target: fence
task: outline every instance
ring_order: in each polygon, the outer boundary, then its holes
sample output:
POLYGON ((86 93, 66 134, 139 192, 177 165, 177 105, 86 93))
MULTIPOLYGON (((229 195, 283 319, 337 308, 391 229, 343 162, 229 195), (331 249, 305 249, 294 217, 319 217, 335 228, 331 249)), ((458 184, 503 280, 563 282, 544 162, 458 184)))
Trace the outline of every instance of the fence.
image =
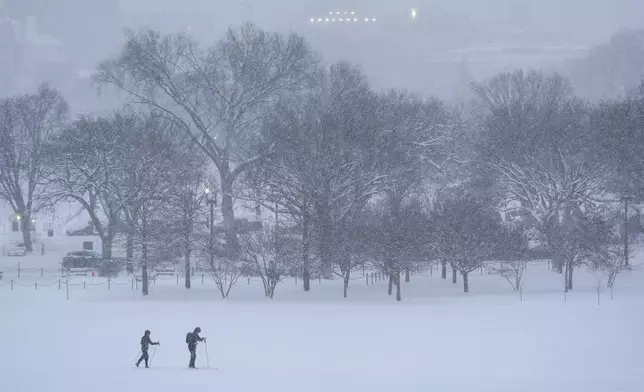
MULTIPOLYGON (((67 290, 71 287, 80 287, 84 290, 94 287, 106 286, 106 290, 111 290, 113 286, 130 286, 133 291, 138 290, 142 280, 140 276, 133 275, 126 277, 107 278, 91 276, 78 276, 80 282, 71 275, 65 275, 63 270, 52 270, 41 268, 21 268, 19 262, 16 267, 6 269, 4 276, 0 274, 0 289, 7 288, 12 291, 22 288, 32 288, 37 291, 41 288, 56 286, 58 290, 67 290), (26 281, 30 277, 44 278, 54 273, 57 277, 46 281, 26 281), (15 277, 10 279, 6 272, 13 273, 15 277)), ((385 272, 373 272, 363 271, 363 276, 351 277, 351 281, 365 279, 366 286, 387 280, 388 276, 385 272)), ((158 276, 152 273, 148 282, 154 285, 158 282, 171 282, 182 286, 185 282, 185 275, 177 274, 170 276, 158 276)), ((191 286, 200 281, 202 286, 209 282, 216 282, 215 278, 205 273, 191 275, 191 286)), ((249 285, 253 282, 262 282, 261 278, 247 276, 239 279, 239 283, 245 283, 249 285)), ((291 277, 296 285, 301 282, 301 278, 296 275, 291 277)), ((323 278, 319 275, 317 278, 318 284, 322 284, 323 278)))

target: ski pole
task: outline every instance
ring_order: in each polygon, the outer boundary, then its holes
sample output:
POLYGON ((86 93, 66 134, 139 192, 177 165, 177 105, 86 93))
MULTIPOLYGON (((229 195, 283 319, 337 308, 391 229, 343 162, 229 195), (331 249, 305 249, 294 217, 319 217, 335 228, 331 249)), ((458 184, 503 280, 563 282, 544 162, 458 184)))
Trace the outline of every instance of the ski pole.
POLYGON ((154 350, 149 362, 150 366, 151 366, 156 353, 157 347, 155 344, 154 349, 154 350))
POLYGON ((209 357, 207 345, 207 341, 204 342, 206 356, 207 362, 207 368, 210 368, 209 357))
POLYGON ((139 359, 142 352, 140 351, 139 351, 134 358, 133 361, 135 361, 139 359))

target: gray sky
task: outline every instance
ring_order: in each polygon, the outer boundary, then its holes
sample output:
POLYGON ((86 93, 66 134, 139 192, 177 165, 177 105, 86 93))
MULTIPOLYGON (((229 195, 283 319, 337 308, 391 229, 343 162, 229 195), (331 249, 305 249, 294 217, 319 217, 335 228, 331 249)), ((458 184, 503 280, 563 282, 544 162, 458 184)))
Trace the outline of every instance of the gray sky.
POLYGON ((399 87, 448 98, 458 96, 471 80, 487 77, 495 73, 519 67, 554 67, 571 57, 583 55, 583 47, 607 41, 611 34, 623 29, 644 27, 644 0, 74 0, 0 0, 14 9, 32 9, 28 13, 37 13, 44 26, 65 43, 82 67, 91 67, 96 61, 114 55, 120 46, 121 28, 147 26, 167 32, 181 31, 190 33, 205 43, 212 43, 229 27, 250 19, 266 29, 284 32, 294 31, 305 36, 313 48, 329 62, 344 60, 360 63, 377 88, 399 87), (327 17, 329 12, 346 12, 377 19, 376 23, 309 23, 310 18, 327 17), (411 19, 411 8, 418 10, 416 20, 411 19))
MULTIPOLYGON (((327 61, 348 60, 361 63, 377 87, 402 87, 443 96, 454 95, 460 78, 482 78, 497 72, 518 67, 553 67, 570 57, 583 55, 583 48, 607 40, 611 34, 625 28, 644 27, 644 1, 640 0, 305 0, 251 0, 233 1, 211 0, 120 0, 124 9, 139 9, 141 13, 158 12, 147 21, 169 30, 181 30, 188 20, 194 20, 193 33, 204 39, 219 35, 226 27, 251 19, 266 28, 285 32, 295 31, 307 37, 314 49, 320 51, 327 61), (309 18, 326 17, 329 11, 354 11, 358 14, 378 18, 375 25, 348 26, 335 24, 309 24, 309 18), (417 19, 411 20, 411 8, 417 9, 417 19), (174 18, 166 20, 162 15, 165 11, 174 18)), ((467 80, 461 80, 460 85, 467 85, 467 80)))

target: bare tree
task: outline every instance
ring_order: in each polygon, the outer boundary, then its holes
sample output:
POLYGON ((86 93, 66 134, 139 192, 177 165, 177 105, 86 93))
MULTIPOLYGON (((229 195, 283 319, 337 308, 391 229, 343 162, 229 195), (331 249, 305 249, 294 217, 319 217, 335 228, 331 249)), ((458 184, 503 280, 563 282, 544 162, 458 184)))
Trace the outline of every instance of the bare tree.
POLYGON ((610 242, 601 246, 598 251, 591 256, 591 265, 593 270, 602 272, 606 278, 606 286, 611 289, 611 296, 615 280, 619 274, 628 268, 625 262, 625 256, 623 247, 619 243, 617 238, 613 238, 610 242))
POLYGON ((573 278, 575 269, 591 261, 596 254, 601 251, 602 246, 606 245, 610 239, 612 230, 604 218, 600 214, 590 211, 584 213, 577 208, 575 215, 566 221, 570 224, 561 224, 547 228, 548 232, 553 234, 557 241, 555 245, 559 250, 564 262, 565 290, 569 291, 573 289, 573 278))
POLYGON ((125 168, 123 180, 115 190, 117 195, 124 205, 123 214, 130 229, 130 233, 138 250, 141 259, 142 279, 142 295, 149 295, 149 286, 148 282, 149 270, 159 259, 168 257, 172 234, 164 215, 166 209, 171 180, 170 171, 174 163, 173 147, 169 136, 173 129, 173 124, 154 114, 149 114, 142 118, 140 127, 131 129, 129 139, 131 143, 125 150, 125 168))
POLYGON ((233 258, 229 257, 226 253, 219 251, 216 263, 212 262, 213 258, 209 258, 209 272, 223 298, 228 298, 233 287, 239 282, 242 277, 245 263, 244 263, 243 259, 237 257, 233 258))
POLYGON ((510 208, 520 212, 541 230, 545 240, 554 254, 554 263, 558 270, 563 271, 563 258, 556 231, 549 231, 561 224, 569 226, 571 222, 560 222, 571 218, 574 209, 593 201, 602 192, 610 167, 605 157, 594 155, 596 142, 589 130, 589 111, 585 104, 573 97, 568 81, 558 75, 546 75, 533 71, 526 73, 519 71, 511 74, 503 74, 474 87, 487 112, 485 133, 480 144, 481 157, 487 166, 497 176, 494 180, 510 208))
POLYGON ((254 270, 262 280, 266 297, 272 299, 274 298, 275 289, 279 283, 289 276, 297 264, 298 241, 283 228, 279 227, 266 227, 262 230, 253 232, 243 235, 242 240, 242 244, 244 252, 244 257, 250 261, 254 266, 254 270))
POLYGON ((351 214, 359 212, 371 197, 378 193, 386 176, 376 170, 377 156, 376 118, 377 114, 376 96, 370 88, 364 75, 359 68, 347 63, 337 63, 328 68, 318 68, 312 86, 306 93, 283 97, 276 105, 264 128, 260 148, 267 149, 271 146, 274 152, 259 169, 252 179, 255 183, 252 190, 263 195, 266 207, 272 210, 275 203, 296 221, 302 234, 304 289, 309 289, 310 268, 309 245, 314 244, 323 275, 330 279, 333 275, 334 255, 334 232, 351 214))
POLYGON ((397 302, 402 300, 401 285, 401 272, 410 270, 414 265, 428 256, 428 244, 431 239, 432 226, 426 212, 425 208, 418 198, 410 198, 400 206, 400 210, 394 215, 386 204, 378 206, 369 210, 366 224, 361 236, 367 238, 366 252, 382 270, 387 272, 390 276, 388 292, 391 296, 395 285, 397 302))
POLYGON ((632 198, 635 202, 644 200, 644 153, 640 147, 644 141, 644 135, 639 130, 644 122, 644 82, 642 82, 624 100, 604 102, 594 108, 591 118, 591 129, 596 136, 598 154, 606 156, 611 165, 611 176, 606 186, 610 193, 620 195, 627 200, 632 198))
POLYGON ((366 224, 364 213, 359 215, 350 217, 340 224, 334 231, 334 243, 338 245, 334 249, 334 265, 338 268, 334 268, 334 274, 343 279, 343 294, 344 298, 348 298, 348 289, 351 278, 351 273, 357 268, 365 264, 368 244, 366 234, 369 229, 366 224))
MULTIPOLYGON (((54 168, 47 179, 47 185, 56 197, 76 201, 87 212, 93 225, 102 241, 102 257, 109 260, 112 256, 112 248, 124 208, 137 193, 137 189, 131 189, 127 197, 123 197, 119 189, 124 179, 126 164, 129 160, 127 155, 131 150, 132 141, 130 131, 141 126, 141 120, 138 116, 123 112, 117 112, 109 117, 82 117, 66 128, 49 143, 49 164, 54 168)), ((131 246, 128 246, 128 258, 131 258, 131 246)))
POLYGON ((185 287, 190 290, 191 284, 192 263, 191 259, 192 255, 199 247, 199 235, 203 228, 199 223, 203 221, 202 217, 206 213, 205 207, 207 195, 206 188, 205 161, 184 146, 178 146, 177 152, 172 159, 174 164, 170 171, 170 182, 167 194, 167 201, 166 219, 170 225, 173 239, 171 243, 177 245, 184 259, 185 279, 185 287))
POLYGON ((644 66, 644 29, 632 30, 624 29, 611 36, 608 42, 593 46, 585 57, 572 60, 567 65, 566 70, 577 89, 584 96, 594 101, 620 99, 630 87, 640 82, 642 75, 641 71, 644 66))
POLYGON ((130 95, 134 100, 162 114, 174 122, 177 127, 208 156, 219 172, 222 195, 222 212, 227 228, 227 243, 234 248, 238 247, 233 209, 233 185, 241 174, 270 154, 270 149, 256 156, 245 147, 256 131, 269 105, 279 94, 302 87, 312 62, 311 54, 303 39, 293 34, 287 37, 266 32, 248 23, 238 29, 229 29, 225 37, 210 49, 203 50, 192 40, 184 35, 164 36, 152 31, 130 32, 122 53, 116 60, 103 63, 96 79, 99 83, 113 85, 130 95))
POLYGON ((469 293, 469 274, 482 266, 483 262, 491 255, 499 240, 500 218, 497 212, 482 200, 469 195, 461 189, 452 194, 445 192, 439 195, 434 212, 436 225, 433 246, 437 253, 452 264, 452 268, 460 272, 463 278, 464 291, 469 293))
POLYGON ((168 232, 162 220, 162 213, 163 207, 162 198, 144 197, 135 199, 129 206, 129 222, 135 253, 138 256, 141 269, 142 289, 142 293, 144 296, 149 294, 149 279, 150 273, 157 262, 166 258, 169 250, 167 246, 168 232))
POLYGON ((529 252, 528 239, 524 225, 519 225, 514 227, 504 227, 500 232, 499 245, 496 250, 497 257, 500 261, 500 265, 491 265, 490 268, 492 272, 505 278, 510 284, 515 291, 521 290, 523 285, 523 276, 527 268, 527 264, 529 260, 529 252))
POLYGON ((31 234, 33 221, 37 213, 51 206, 54 201, 49 193, 50 189, 45 184, 45 179, 49 176, 51 168, 47 163, 46 148, 47 142, 59 132, 67 119, 68 105, 58 91, 42 84, 36 93, 7 98, 0 101, 0 198, 7 202, 21 221, 22 227, 23 241, 28 252, 33 251, 31 234))
POLYGON ((261 164, 246 172, 244 179, 250 193, 247 198, 256 200, 254 207, 260 216, 262 207, 280 215, 285 215, 297 225, 301 234, 302 252, 301 256, 303 289, 308 292, 311 288, 310 284, 312 259, 311 252, 314 220, 312 205, 313 190, 316 186, 314 173, 316 164, 308 155, 314 123, 309 117, 318 111, 313 99, 303 99, 295 94, 283 97, 278 101, 264 125, 261 139, 258 144, 257 149, 273 148, 274 153, 261 164))
MULTIPOLYGON (((391 91, 379 97, 379 123, 381 131, 378 136, 379 140, 378 163, 380 171, 387 176, 383 190, 387 198, 390 230, 401 231, 395 227, 403 225, 401 205, 409 198, 413 197, 442 174, 453 159, 456 152, 453 143, 455 130, 450 127, 448 114, 440 101, 434 99, 424 100, 405 92, 391 91)), ((384 267, 385 271, 389 271, 389 293, 391 296, 397 273, 395 266, 396 262, 392 259, 388 261, 384 267)), ((401 258, 392 253, 391 257, 401 258)))

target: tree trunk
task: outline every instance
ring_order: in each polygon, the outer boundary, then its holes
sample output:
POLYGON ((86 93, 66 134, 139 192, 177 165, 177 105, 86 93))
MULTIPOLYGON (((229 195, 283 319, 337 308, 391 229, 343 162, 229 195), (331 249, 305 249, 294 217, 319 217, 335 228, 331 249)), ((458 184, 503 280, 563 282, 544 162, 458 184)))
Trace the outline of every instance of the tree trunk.
POLYGON ((401 301, 401 274, 400 270, 397 270, 396 275, 396 279, 395 277, 396 283, 396 299, 397 301, 401 301))
POLYGON ((447 262, 446 260, 442 260, 441 263, 441 277, 442 279, 446 279, 447 275, 447 262))
POLYGON ((108 233, 107 235, 101 236, 101 253, 102 251, 101 257, 104 259, 108 259, 108 260, 112 258, 113 236, 108 233))
POLYGON ((468 277, 468 273, 466 272, 462 272, 463 280, 463 282, 464 292, 467 293, 469 292, 469 286, 468 277))
POLYGON ((143 236, 142 240, 142 294, 146 297, 149 293, 148 278, 148 266, 147 243, 145 236, 143 236))
POLYGON ((452 269, 452 280, 453 284, 457 284, 457 271, 454 265, 453 264, 451 265, 452 269))
POLYGON ((185 288, 190 290, 191 286, 191 251, 189 248, 187 251, 186 249, 185 262, 185 288))
POLYGON ((311 286, 310 283, 310 270, 309 247, 309 226, 308 217, 306 214, 303 218, 302 231, 303 242, 302 253, 302 273, 303 287, 306 292, 310 291, 311 286))
POLYGON ((134 240, 131 234, 127 234, 126 245, 126 258, 129 262, 133 260, 134 252, 134 240))
POLYGON ((344 287, 344 298, 347 298, 348 296, 348 290, 350 278, 350 274, 351 272, 350 270, 345 274, 344 275, 343 279, 344 287))
POLYGON ((409 268, 406 268, 405 271, 405 282, 408 283, 410 282, 410 272, 409 268))
POLYGON ((133 239, 129 233, 126 242, 126 268, 128 275, 134 273, 134 267, 133 262, 134 250, 133 239))
POLYGON ((574 266, 569 263, 568 270, 567 285, 567 289, 570 291, 574 290, 573 289, 573 280, 574 266))
POLYGON ((388 278, 389 276, 388 285, 388 295, 392 295, 393 293, 394 278, 394 274, 393 273, 389 273, 388 278))
POLYGON ((270 300, 274 299, 274 293, 278 282, 273 278, 270 278, 268 282, 268 296, 270 300))
POLYGON ((321 237, 319 243, 319 247, 320 269, 322 274, 324 278, 328 279, 332 278, 333 274, 333 264, 331 256, 331 251, 332 247, 331 240, 331 230, 330 225, 327 220, 327 222, 321 222, 321 237))
POLYGON ((22 232, 23 242, 25 246, 27 252, 32 252, 33 248, 31 230, 32 223, 31 220, 31 216, 27 214, 22 214, 22 232))
POLYGON ((239 250, 239 245, 237 236, 234 212, 234 203, 232 195, 233 189, 233 181, 229 172, 221 176, 221 186, 222 196, 221 209, 225 227, 226 229, 226 243, 228 251, 232 253, 228 257, 236 256, 239 250))

